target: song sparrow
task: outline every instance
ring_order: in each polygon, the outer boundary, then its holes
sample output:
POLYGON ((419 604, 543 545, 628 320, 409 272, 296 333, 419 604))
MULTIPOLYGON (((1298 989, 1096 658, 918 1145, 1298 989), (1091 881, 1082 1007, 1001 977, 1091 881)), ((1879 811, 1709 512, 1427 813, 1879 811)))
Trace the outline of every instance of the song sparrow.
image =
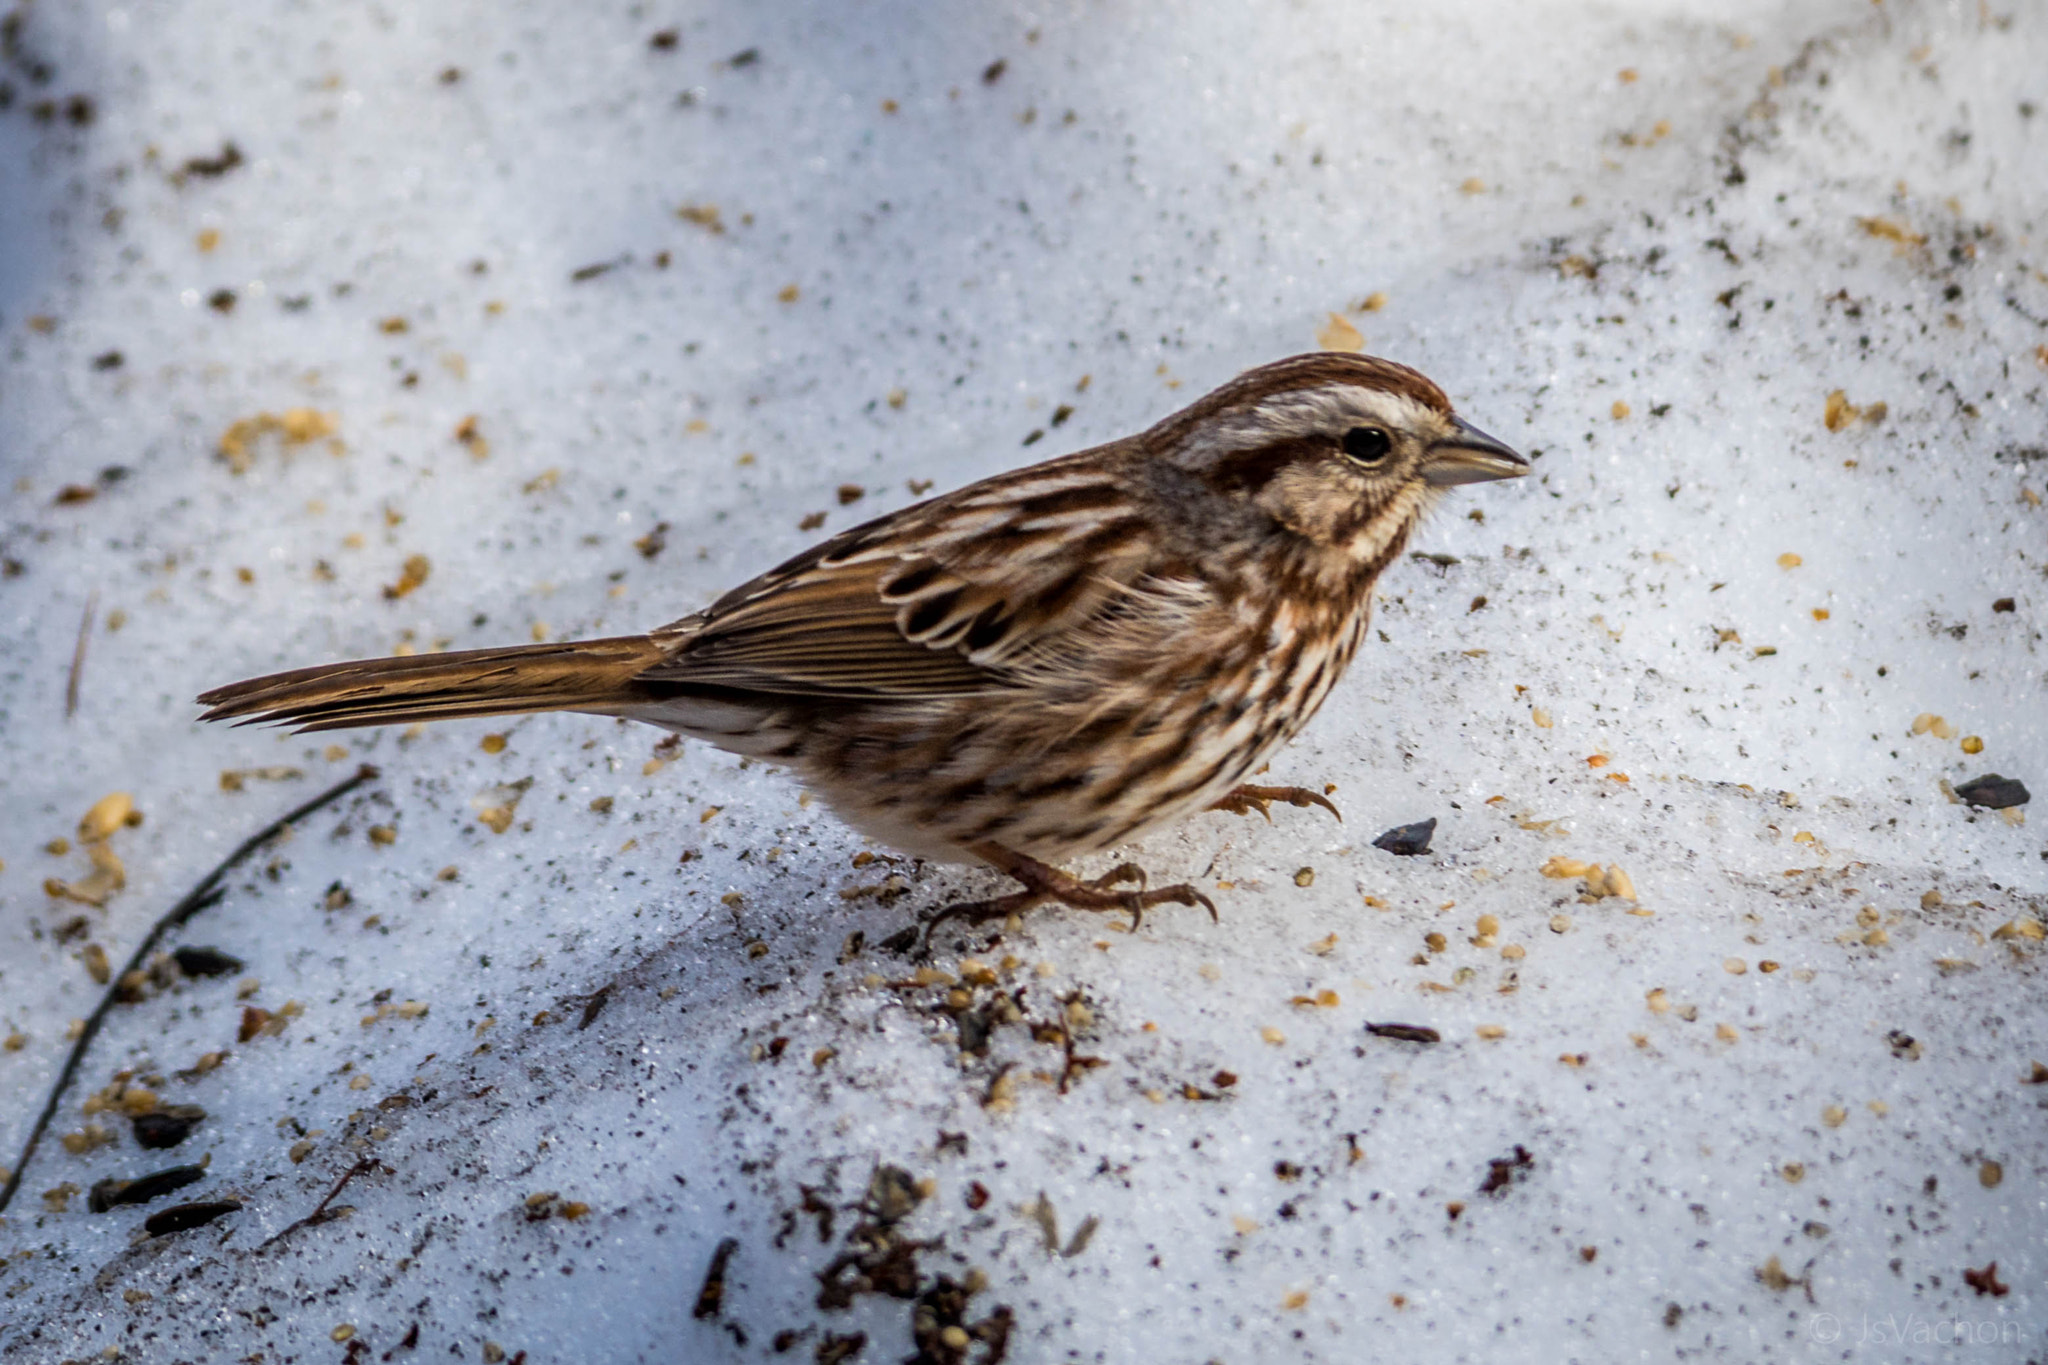
POLYGON ((1214 906, 1191 885, 1116 890, 1145 876, 1130 864, 1085 883, 1049 864, 1114 846, 1204 807, 1263 811, 1268 800, 1330 805, 1318 792, 1238 785, 1316 713, 1364 638, 1374 585, 1446 486, 1525 475, 1525 459, 1456 416, 1441 389, 1417 371, 1382 359, 1326 351, 1254 368, 1136 436, 984 480, 848 530, 730 592, 702 611, 643 635, 336 663, 244 681, 202 694, 206 719, 295 724, 301 731, 553 710, 630 717, 794 769, 855 827, 903 851, 945 861, 978 858, 1019 881, 1023 891, 947 910, 979 920, 1050 902, 1137 914, 1157 903, 1214 906))

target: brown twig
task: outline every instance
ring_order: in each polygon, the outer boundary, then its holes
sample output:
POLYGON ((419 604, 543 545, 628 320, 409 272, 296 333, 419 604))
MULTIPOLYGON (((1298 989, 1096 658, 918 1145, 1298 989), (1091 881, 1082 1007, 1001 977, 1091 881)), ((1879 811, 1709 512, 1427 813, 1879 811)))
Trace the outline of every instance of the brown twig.
POLYGON ((260 1245, 267 1247, 281 1240, 299 1228, 327 1221, 327 1212, 333 1201, 356 1176, 381 1171, 388 1173, 390 1169, 374 1158, 365 1157, 359 1159, 345 1171, 313 1211, 278 1232, 260 1245))
POLYGON ((39 1143, 107 1015, 123 994, 122 982, 129 972, 142 969, 162 938, 223 897, 222 879, 244 860, 296 823, 378 776, 378 769, 365 763, 354 774, 280 817, 238 846, 152 927, 121 971, 113 974, 105 995, 84 1024, 17 1161, 0 1188, 0 1212, 8 1208, 39 1143))
POLYGON ((78 706, 82 676, 91 630, 96 614, 98 593, 95 589, 89 596, 81 619, 67 681, 65 713, 67 720, 74 716, 78 706))

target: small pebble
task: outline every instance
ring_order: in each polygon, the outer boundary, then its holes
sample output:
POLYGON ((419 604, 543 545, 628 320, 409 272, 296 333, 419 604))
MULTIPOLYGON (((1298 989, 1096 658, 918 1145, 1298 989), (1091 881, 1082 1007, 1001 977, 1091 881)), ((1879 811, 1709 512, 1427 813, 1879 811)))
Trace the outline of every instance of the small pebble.
POLYGON ((188 977, 201 978, 230 974, 242 970, 245 965, 242 961, 218 949, 204 946, 180 946, 172 954, 180 970, 188 977))
POLYGON ((1959 785, 1955 789, 1956 796, 1968 805, 1993 809, 2002 809, 2026 805, 2031 799, 2031 794, 2023 782, 1991 773, 1959 785))
POLYGON ((1436 825, 1436 819, 1432 817, 1423 821, 1395 827, 1386 831, 1373 841, 1373 846, 1399 856, 1417 856, 1427 854, 1436 825))

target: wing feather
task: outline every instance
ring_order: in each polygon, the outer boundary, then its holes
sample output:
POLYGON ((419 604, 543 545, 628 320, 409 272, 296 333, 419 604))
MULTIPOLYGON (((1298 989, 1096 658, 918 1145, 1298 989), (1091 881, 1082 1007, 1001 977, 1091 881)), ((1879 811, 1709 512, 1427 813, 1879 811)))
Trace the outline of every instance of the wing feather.
POLYGON ((1016 685, 1018 664, 1043 655, 1046 636, 1088 621, 1146 575, 1157 547, 1131 515, 1117 462, 1088 453, 975 485, 851 529, 727 594, 704 612, 656 632, 670 656, 640 675, 642 682, 737 691, 773 698, 921 699, 970 696, 1016 685))

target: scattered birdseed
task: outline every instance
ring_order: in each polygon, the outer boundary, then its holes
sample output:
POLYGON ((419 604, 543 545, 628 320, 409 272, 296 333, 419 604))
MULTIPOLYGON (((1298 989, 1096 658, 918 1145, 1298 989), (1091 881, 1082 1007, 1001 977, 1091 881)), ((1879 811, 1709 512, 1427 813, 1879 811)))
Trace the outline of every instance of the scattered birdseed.
POLYGON ((388 600, 397 600, 409 595, 426 581, 431 571, 431 562, 424 554, 414 554, 407 557, 403 563, 398 582, 383 587, 383 595, 388 600))
POLYGON ((1887 405, 1881 400, 1862 407, 1849 403, 1845 390, 1837 389, 1827 394, 1824 410, 1824 425, 1829 432, 1840 432, 1858 419, 1873 425, 1883 421, 1888 411, 1887 405))
POLYGON ((127 824, 138 823, 131 794, 125 792, 115 792, 101 799, 92 806, 80 820, 77 833, 81 841, 89 844, 105 840, 116 830, 127 824))
POLYGON ((1827 1127, 1834 1128, 1840 1127, 1847 1119, 1847 1110, 1840 1105, 1829 1105, 1824 1108, 1821 1115, 1821 1120, 1827 1127))
POLYGON ((1568 915, 1560 913, 1552 915, 1547 923, 1551 932, 1561 935, 1570 931, 1573 926, 1572 918, 1568 915))
POLYGON ((1270 1025, 1261 1027, 1260 1032, 1261 1039, 1270 1045, 1277 1046, 1283 1045, 1286 1041, 1284 1033, 1279 1029, 1270 1025))
POLYGON ((1732 975, 1744 975, 1747 970, 1747 965, 1744 959, 1737 957, 1730 957, 1725 959, 1722 965, 1725 972, 1732 975))
POLYGON ((1973 735, 1964 737, 1959 744, 1961 749, 1965 754, 1975 755, 1981 753, 1984 748, 1984 742, 1981 737, 1973 735))
POLYGON ((1315 878, 1314 868, 1309 867, 1303 867, 1294 872, 1293 879, 1295 886, 1305 888, 1313 885, 1315 878))
POLYGON ((1428 1027, 1398 1023, 1367 1023, 1364 1027, 1369 1035, 1398 1041, 1411 1042, 1425 1045, 1434 1044, 1441 1040, 1441 1035, 1437 1030, 1428 1027))
POLYGON ((1533 707, 1531 711, 1531 718, 1534 725, 1539 728, 1548 729, 1553 728, 1553 719, 1551 713, 1543 707, 1533 707))
POLYGON ((1987 1159, 1980 1165, 1978 1174, 1980 1185, 1987 1189, 1996 1188, 2002 1183, 2003 1175, 2002 1163, 1987 1159))
POLYGON ((1325 325, 1316 332, 1316 340, 1320 349, 1345 352, 1362 352, 1365 348, 1364 338, 1357 328, 1340 314, 1329 313, 1325 325))
POLYGON ((1476 1027, 1475 1032, 1479 1039, 1489 1041, 1498 1041, 1506 1036, 1505 1026, 1494 1024, 1484 1024, 1476 1027))

